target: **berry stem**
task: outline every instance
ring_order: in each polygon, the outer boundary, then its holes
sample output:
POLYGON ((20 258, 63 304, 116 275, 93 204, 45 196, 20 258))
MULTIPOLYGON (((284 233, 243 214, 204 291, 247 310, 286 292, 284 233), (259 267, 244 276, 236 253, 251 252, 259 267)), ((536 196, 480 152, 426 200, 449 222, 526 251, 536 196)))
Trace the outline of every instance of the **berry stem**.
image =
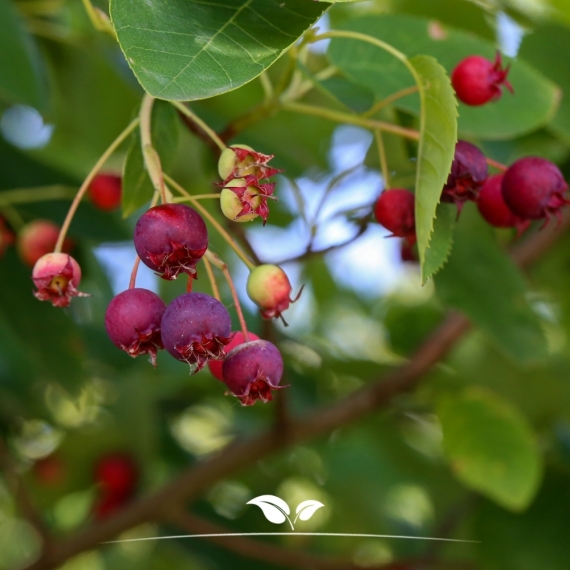
POLYGON ((204 259, 208 259, 210 262, 221 270, 229 286, 232 296, 240 324, 244 337, 245 342, 249 342, 249 337, 245 320, 235 286, 227 266, 217 255, 208 250, 207 250, 204 256, 204 259))
POLYGON ((274 96, 274 91, 272 83, 268 75, 267 70, 259 75, 260 82, 264 92, 264 101, 270 101, 274 96))
POLYGON ((255 268, 255 264, 251 261, 228 233, 208 210, 203 207, 200 203, 179 184, 168 175, 164 175, 166 181, 180 193, 187 197, 188 199, 193 205, 212 225, 220 234, 228 244, 246 265, 251 270, 255 268))
POLYGON ((98 8, 94 7, 91 2, 91 0, 82 0, 86 12, 92 24, 97 31, 105 32, 112 36, 115 39, 117 39, 115 32, 108 15, 98 8))
POLYGON ((76 190, 71 187, 60 185, 50 185, 50 186, 27 188, 22 188, 3 191, 0 195, 0 207, 11 204, 28 203, 69 198, 70 199, 75 196, 76 190))
POLYGON ((379 154, 379 159, 381 167, 382 174, 384 181, 384 189, 389 189, 390 185, 390 177, 384 143, 381 131, 377 128, 374 132, 379 154))
POLYGON ((171 104, 183 114, 189 118, 203 130, 218 147, 222 151, 227 148, 225 144, 217 134, 200 118, 185 105, 179 102, 175 101, 170 101, 171 104))
POLYGON ((207 257, 203 257, 202 259, 204 263, 205 268, 211 287, 213 295, 216 300, 221 301, 221 298, 219 290, 212 267, 211 263, 207 257))
POLYGON ((352 124, 373 130, 378 129, 382 131, 388 132, 413 140, 420 140, 420 134, 418 130, 402 127, 398 125, 366 118, 346 113, 338 112, 333 110, 295 102, 288 102, 283 105, 283 110, 295 112, 308 115, 321 117, 343 123, 352 124))
POLYGON ((129 289, 131 289, 135 288, 136 283, 136 279, 140 262, 140 257, 137 255, 135 259, 131 273, 129 284, 129 289))
POLYGON ((501 172, 506 172, 508 169, 508 167, 488 157, 486 157, 486 161, 488 165, 493 167, 501 172))
POLYGON ((210 194, 192 195, 192 199, 185 197, 173 198, 171 201, 174 203, 178 203, 190 201, 195 200, 216 199, 220 199, 220 194, 218 193, 214 193, 210 194))
POLYGON ((369 117, 373 115, 382 109, 395 101, 414 93, 417 93, 419 90, 416 84, 415 85, 396 92, 382 100, 376 103, 367 111, 360 116, 365 117, 369 117))
POLYGON ((139 119, 135 118, 115 140, 101 156, 87 176, 77 193, 71 205, 61 228, 56 245, 54 249, 54 253, 61 253, 64 241, 71 222, 79 205, 91 182, 107 160, 135 129, 139 124, 139 119))
POLYGON ((155 99, 147 94, 143 99, 140 110, 140 127, 142 151, 146 168, 155 190, 159 192, 163 204, 168 202, 165 188, 162 168, 159 155, 156 150, 152 145, 152 134, 151 130, 152 114, 152 110, 155 99))

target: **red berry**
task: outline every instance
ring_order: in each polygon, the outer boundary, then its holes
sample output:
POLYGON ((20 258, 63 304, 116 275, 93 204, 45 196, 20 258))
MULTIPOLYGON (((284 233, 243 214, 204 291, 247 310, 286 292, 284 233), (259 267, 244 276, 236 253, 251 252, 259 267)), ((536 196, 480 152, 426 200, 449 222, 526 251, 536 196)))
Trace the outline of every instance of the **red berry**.
MULTIPOLYGON (((223 361, 217 360, 209 360, 207 363, 210 371, 214 377, 223 382, 222 367, 223 361)), ((235 347, 246 342, 244 335, 241 331, 237 331, 239 332, 234 333, 233 339, 226 345, 223 348, 224 353, 227 354, 235 347)), ((255 333, 248 332, 249 341, 258 340, 260 339, 255 333)))
POLYGON ((479 211, 484 219, 492 226, 501 228, 516 227, 521 232, 529 226, 530 222, 518 217, 509 209, 502 196, 502 188, 503 174, 498 174, 488 178, 480 192, 477 204, 479 211))
POLYGON ((411 245, 408 240, 404 239, 401 243, 400 255, 403 262, 418 263, 419 259, 417 254, 412 243, 411 245))
POLYGON ((44 301, 50 300, 53 306, 62 307, 68 307, 72 296, 79 296, 84 297, 89 295, 80 292, 76 289, 81 279, 81 269, 77 262, 70 255, 63 253, 49 253, 38 260, 33 269, 32 278, 37 290, 34 294, 37 299, 44 301))
POLYGON ((456 66, 451 75, 451 82, 459 100, 470 106, 479 106, 493 100, 498 100, 502 94, 501 86, 505 86, 510 92, 514 92, 512 87, 506 78, 510 67, 502 68, 501 54, 497 52, 494 63, 478 55, 470 56, 464 59, 456 66))
POLYGON ((260 307, 261 311, 262 317, 268 319, 280 317, 283 320, 281 313, 288 308, 290 304, 296 301, 299 297, 302 291, 299 292, 295 299, 290 298, 292 287, 286 274, 279 266, 270 264, 265 264, 257 267, 250 272, 247 283, 247 292, 249 297, 260 307))
POLYGON ((455 203, 460 212, 466 200, 476 201, 480 190, 487 178, 488 174, 488 167, 485 156, 477 147, 472 144, 465 141, 459 140, 456 145, 454 158, 448 179, 443 189, 442 194, 441 201, 455 203))
POLYGON ((208 235, 205 223, 200 215, 194 209, 182 204, 164 204, 152 208, 143 214, 136 224, 134 235, 134 242, 135 248, 142 262, 155 271, 163 278, 169 280, 175 279, 181 271, 192 277, 196 276, 196 264, 204 254, 208 245, 208 235))
POLYGON ((4 219, 0 216, 0 259, 4 253, 6 248, 14 242, 14 235, 12 231, 6 227, 4 219))
POLYGON ((550 218, 553 214, 560 216, 560 208, 569 202, 563 197, 568 188, 568 186, 562 174, 556 165, 545 159, 537 157, 525 157, 514 162, 504 175, 502 186, 502 195, 508 207, 518 216, 522 218, 533 219, 550 218))
POLYGON ((163 348, 160 330, 161 319, 166 308, 165 303, 154 293, 146 289, 134 288, 122 292, 112 299, 107 309, 105 317, 105 325, 108 336, 115 345, 133 357, 143 354, 149 354, 152 364, 156 367, 156 351, 163 348))
POLYGON ((36 461, 33 466, 33 471, 35 476, 40 483, 47 486, 56 486, 62 483, 65 477, 66 467, 62 459, 57 455, 52 454, 36 461))
POLYGON ((131 455, 125 453, 117 452, 104 455, 97 462, 95 466, 95 480, 101 487, 103 494, 108 497, 123 498, 129 497, 134 491, 138 480, 139 473, 137 464, 131 455))
POLYGON ((228 354, 223 363, 223 380, 230 390, 240 401, 244 406, 253 405, 258 399, 264 402, 272 400, 272 390, 284 387, 278 386, 283 374, 283 361, 279 350, 270 342, 263 340, 257 340, 239 345, 228 354))
POLYGON ((129 497, 102 494, 98 497, 93 508, 93 514, 95 519, 100 520, 104 519, 121 509, 122 506, 129 502, 129 497))
POLYGON ((98 174, 93 180, 90 185, 88 190, 89 196, 93 204, 98 208, 104 211, 112 211, 119 207, 121 202, 121 194, 122 182, 121 177, 113 174, 98 174))
MULTIPOLYGON (((19 254, 24 263, 32 267, 43 256, 53 251, 59 235, 60 229, 58 225, 48 220, 43 220, 39 219, 29 223, 19 232, 17 245, 19 254)), ((71 240, 65 240, 63 250, 66 253, 71 250, 71 240)))
POLYGON ((176 298, 169 304, 164 313, 161 324, 161 332, 163 344, 166 350, 176 359, 198 367, 191 373, 196 373, 205 365, 208 360, 222 360, 225 356, 224 347, 232 340, 231 327, 231 318, 224 305, 209 295, 198 293, 187 293, 176 298))
POLYGON ((391 232, 392 236, 401 237, 407 237, 415 235, 415 197, 413 193, 405 189, 391 189, 383 191, 376 203, 374 210, 375 217, 380 224, 391 232))

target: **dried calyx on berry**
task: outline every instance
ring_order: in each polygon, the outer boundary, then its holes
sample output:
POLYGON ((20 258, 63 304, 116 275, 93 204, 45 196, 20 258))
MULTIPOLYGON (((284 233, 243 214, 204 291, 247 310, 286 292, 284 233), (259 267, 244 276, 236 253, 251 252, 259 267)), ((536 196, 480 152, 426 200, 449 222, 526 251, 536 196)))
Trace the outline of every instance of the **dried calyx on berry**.
POLYGON ((253 301, 260 307, 262 316, 267 319, 276 318, 281 318, 285 325, 287 324, 283 318, 281 313, 287 309, 291 303, 296 302, 302 293, 302 288, 293 300, 290 296, 292 288, 286 273, 279 266, 270 264, 265 264, 257 267, 250 272, 247 283, 247 292, 249 297, 253 301))
POLYGON ((51 301, 53 306, 61 307, 65 307, 69 306, 71 298, 76 296, 85 297, 90 295, 78 291, 77 288, 81 279, 81 270, 79 264, 70 255, 63 253, 50 253, 40 258, 34 266, 32 274, 32 278, 37 290, 33 295, 38 299, 42 301, 51 301))
POLYGON ((414 244, 416 240, 415 227, 415 197, 413 193, 406 189, 395 188, 383 191, 375 205, 374 210, 375 217, 380 224, 391 232, 392 236, 405 238, 410 245, 414 244))
POLYGON ((474 145, 465 141, 459 140, 456 145, 454 158, 448 179, 442 191, 441 201, 453 203, 457 205, 459 214, 466 201, 476 201, 478 197, 479 192, 486 180, 488 175, 488 167, 485 155, 474 145))
POLYGON ((272 390, 284 388, 286 386, 279 386, 283 372, 283 361, 279 350, 270 342, 263 340, 256 340, 239 345, 230 352, 225 359, 222 366, 223 380, 232 394, 236 396, 244 406, 252 405, 258 400, 265 402, 272 400, 272 390))
POLYGON ((149 354, 151 363, 156 367, 156 358, 157 350, 164 348, 162 342, 160 330, 161 319, 166 308, 165 303, 154 292, 140 288, 133 288, 122 292, 112 299, 105 314, 105 327, 110 340, 118 347, 134 358, 143 354, 149 354))
POLYGON ((505 202, 502 195, 502 183, 504 176, 503 174, 498 174, 489 177, 480 192, 477 204, 481 216, 492 226, 502 228, 517 228, 519 235, 530 226, 530 221, 516 216, 509 208, 505 202))
POLYGON ((134 244, 141 261, 164 279, 173 281, 181 271, 192 277, 196 277, 196 264, 203 256, 208 246, 208 235, 206 225, 200 214, 188 206, 181 204, 163 204, 150 209, 141 216, 136 225, 134 235, 134 244))
POLYGON ((497 52, 494 62, 475 54, 464 59, 456 66, 451 75, 452 85, 459 100, 470 106, 479 106, 491 101, 497 101, 502 95, 502 86, 506 87, 510 92, 514 93, 513 87, 506 78, 509 71, 509 66, 503 69, 501 55, 497 52))
POLYGON ((563 196, 568 189, 568 185, 558 167, 551 162, 543 158, 530 156, 520 159, 511 165, 504 175, 502 183, 502 195, 508 207, 518 216, 532 220, 546 218, 545 226, 553 215, 561 218, 561 208, 570 202, 563 196))
POLYGON ((187 363, 195 368, 191 373, 195 373, 202 369, 208 360, 222 360, 225 356, 224 347, 232 340, 231 325, 231 318, 224 305, 211 296, 200 293, 187 293, 176 298, 169 304, 163 315, 161 323, 161 334, 164 347, 176 359, 187 363))
POLYGON ((250 146, 237 144, 226 148, 222 153, 218 162, 218 171, 220 176, 226 183, 236 178, 243 178, 247 176, 252 176, 259 180, 266 179, 282 171, 268 166, 268 163, 275 155, 267 155, 254 151, 250 146))
POLYGON ((259 215, 263 220, 263 226, 266 223, 269 212, 267 201, 269 199, 276 199, 273 195, 275 184, 271 183, 260 184, 254 176, 249 175, 243 178, 235 178, 225 183, 220 198, 220 203, 223 214, 232 221, 243 222, 251 221, 259 215))
MULTIPOLYGON (((248 339, 246 342, 245 336, 242 331, 238 331, 232 334, 234 335, 231 341, 227 345, 223 346, 224 353, 227 354, 237 346, 249 341, 260 340, 256 334, 248 332, 248 339)), ((212 375, 218 380, 223 381, 222 367, 223 361, 221 360, 209 360, 207 363, 209 369, 212 375)))

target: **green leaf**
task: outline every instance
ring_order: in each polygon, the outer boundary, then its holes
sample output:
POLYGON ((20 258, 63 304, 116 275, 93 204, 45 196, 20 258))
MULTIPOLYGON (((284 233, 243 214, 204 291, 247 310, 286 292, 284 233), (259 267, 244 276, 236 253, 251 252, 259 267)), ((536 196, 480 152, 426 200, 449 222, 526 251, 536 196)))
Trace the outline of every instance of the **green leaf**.
POLYGON ((0 98, 8 102, 29 104, 39 110, 43 110, 45 106, 46 90, 46 79, 40 55, 34 42, 23 26, 21 19, 17 13, 12 2, 8 0, 0 0, 0 67, 3 71, 0 75, 0 98))
POLYGON ((110 12, 120 45, 130 66, 146 91, 156 98, 187 101, 206 98, 235 89, 257 77, 280 57, 327 9, 329 5, 303 0, 224 0, 164 0, 157 2, 141 2, 137 0, 111 0, 110 12))
MULTIPOLYGON (((512 64, 509 79, 515 88, 515 95, 505 92, 500 100, 480 107, 471 107, 460 103, 458 126, 461 136, 490 139, 507 139, 533 131, 548 123, 555 114, 560 98, 560 89, 522 59, 518 58, 512 64)), ((432 55, 450 73, 461 59, 471 54, 479 54, 491 60, 495 55, 495 47, 492 43, 471 34, 446 26, 434 26, 434 20, 424 18, 391 14, 354 19, 343 24, 344 29, 364 33, 383 40, 403 52, 410 58, 418 54, 432 55)), ((335 39, 331 43, 328 53, 332 63, 341 69, 344 74, 366 87, 371 88, 380 101, 395 92, 413 85, 404 65, 386 53, 380 53, 371 46, 352 41, 335 39)), ((395 106, 418 116, 420 107, 417 94, 397 100, 395 106)))
POLYGON ((467 204, 462 211, 460 222, 455 231, 453 252, 446 266, 435 278, 436 292, 445 303, 460 310, 498 344, 505 351, 518 362, 532 362, 545 358, 547 349, 544 334, 538 317, 527 299, 527 287, 519 270, 498 244, 492 229, 481 219, 472 204, 467 204))
POLYGON ((493 393, 478 387, 470 387, 460 394, 449 395, 442 398, 437 407, 437 412, 442 425, 444 452, 455 474, 464 485, 483 494, 507 509, 515 511, 524 510, 531 502, 537 491, 542 476, 542 459, 531 428, 522 414, 516 409, 493 393))
MULTIPOLYGON (((146 170, 143 155, 140 134, 138 129, 133 137, 133 142, 126 159, 123 172, 122 205, 123 217, 127 217, 152 199, 154 188, 146 170)), ((167 170, 172 163, 178 142, 179 130, 179 122, 176 110, 171 104, 163 101, 155 101, 152 112, 151 135, 153 146, 157 149, 163 170, 167 170)))
POLYGON ((426 251, 430 242, 436 210, 441 196, 441 191, 447 179, 453 159, 457 138, 456 103, 449 79, 444 70, 433 58, 426 56, 416 56, 410 60, 420 79, 421 116, 420 121, 420 142, 418 152, 415 196, 416 228, 423 283, 433 274, 446 259, 436 258, 440 249, 439 240, 433 257, 430 254, 429 265, 426 272, 426 251))
POLYGON ((453 236, 457 215, 457 209, 454 204, 440 203, 437 207, 432 236, 425 254, 425 260, 422 269, 422 278, 424 282, 439 271, 446 263, 451 253, 453 242, 453 236))

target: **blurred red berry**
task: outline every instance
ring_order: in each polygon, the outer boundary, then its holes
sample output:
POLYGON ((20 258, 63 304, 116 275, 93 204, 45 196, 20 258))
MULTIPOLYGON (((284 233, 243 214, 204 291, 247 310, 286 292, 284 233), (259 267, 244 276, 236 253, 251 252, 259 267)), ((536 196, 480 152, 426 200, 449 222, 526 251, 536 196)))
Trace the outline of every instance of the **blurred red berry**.
MULTIPOLYGON (((42 257, 47 254, 53 252, 55 246, 60 232, 60 227, 56 224, 48 220, 40 219, 31 222, 25 225, 18 235, 17 248, 22 261, 31 267, 42 257)), ((63 253, 70 253, 72 244, 70 240, 66 239, 63 248, 63 253)))
POLYGON ((93 514, 96 520, 100 520, 106 518, 122 508, 125 504, 129 502, 129 497, 102 494, 100 494, 95 502, 93 509, 93 514))
POLYGON ((95 480, 101 487, 102 492, 106 497, 123 498, 129 497, 134 491, 138 482, 139 472, 138 467, 132 456, 126 453, 117 452, 107 454, 99 458, 95 466, 95 480))
POLYGON ((6 227, 4 219, 0 217, 0 258, 5 253, 6 248, 14 242, 14 234, 10 229, 6 227))
POLYGON ((113 174, 99 174, 94 179, 89 186, 88 193, 93 204, 98 208, 104 211, 111 211, 117 209, 121 203, 121 196, 122 182, 121 177, 113 174))
POLYGON ((33 466, 33 471, 36 478, 40 483, 49 486, 56 486, 62 483, 65 478, 66 466, 63 460, 57 455, 52 454, 36 461, 33 466))

